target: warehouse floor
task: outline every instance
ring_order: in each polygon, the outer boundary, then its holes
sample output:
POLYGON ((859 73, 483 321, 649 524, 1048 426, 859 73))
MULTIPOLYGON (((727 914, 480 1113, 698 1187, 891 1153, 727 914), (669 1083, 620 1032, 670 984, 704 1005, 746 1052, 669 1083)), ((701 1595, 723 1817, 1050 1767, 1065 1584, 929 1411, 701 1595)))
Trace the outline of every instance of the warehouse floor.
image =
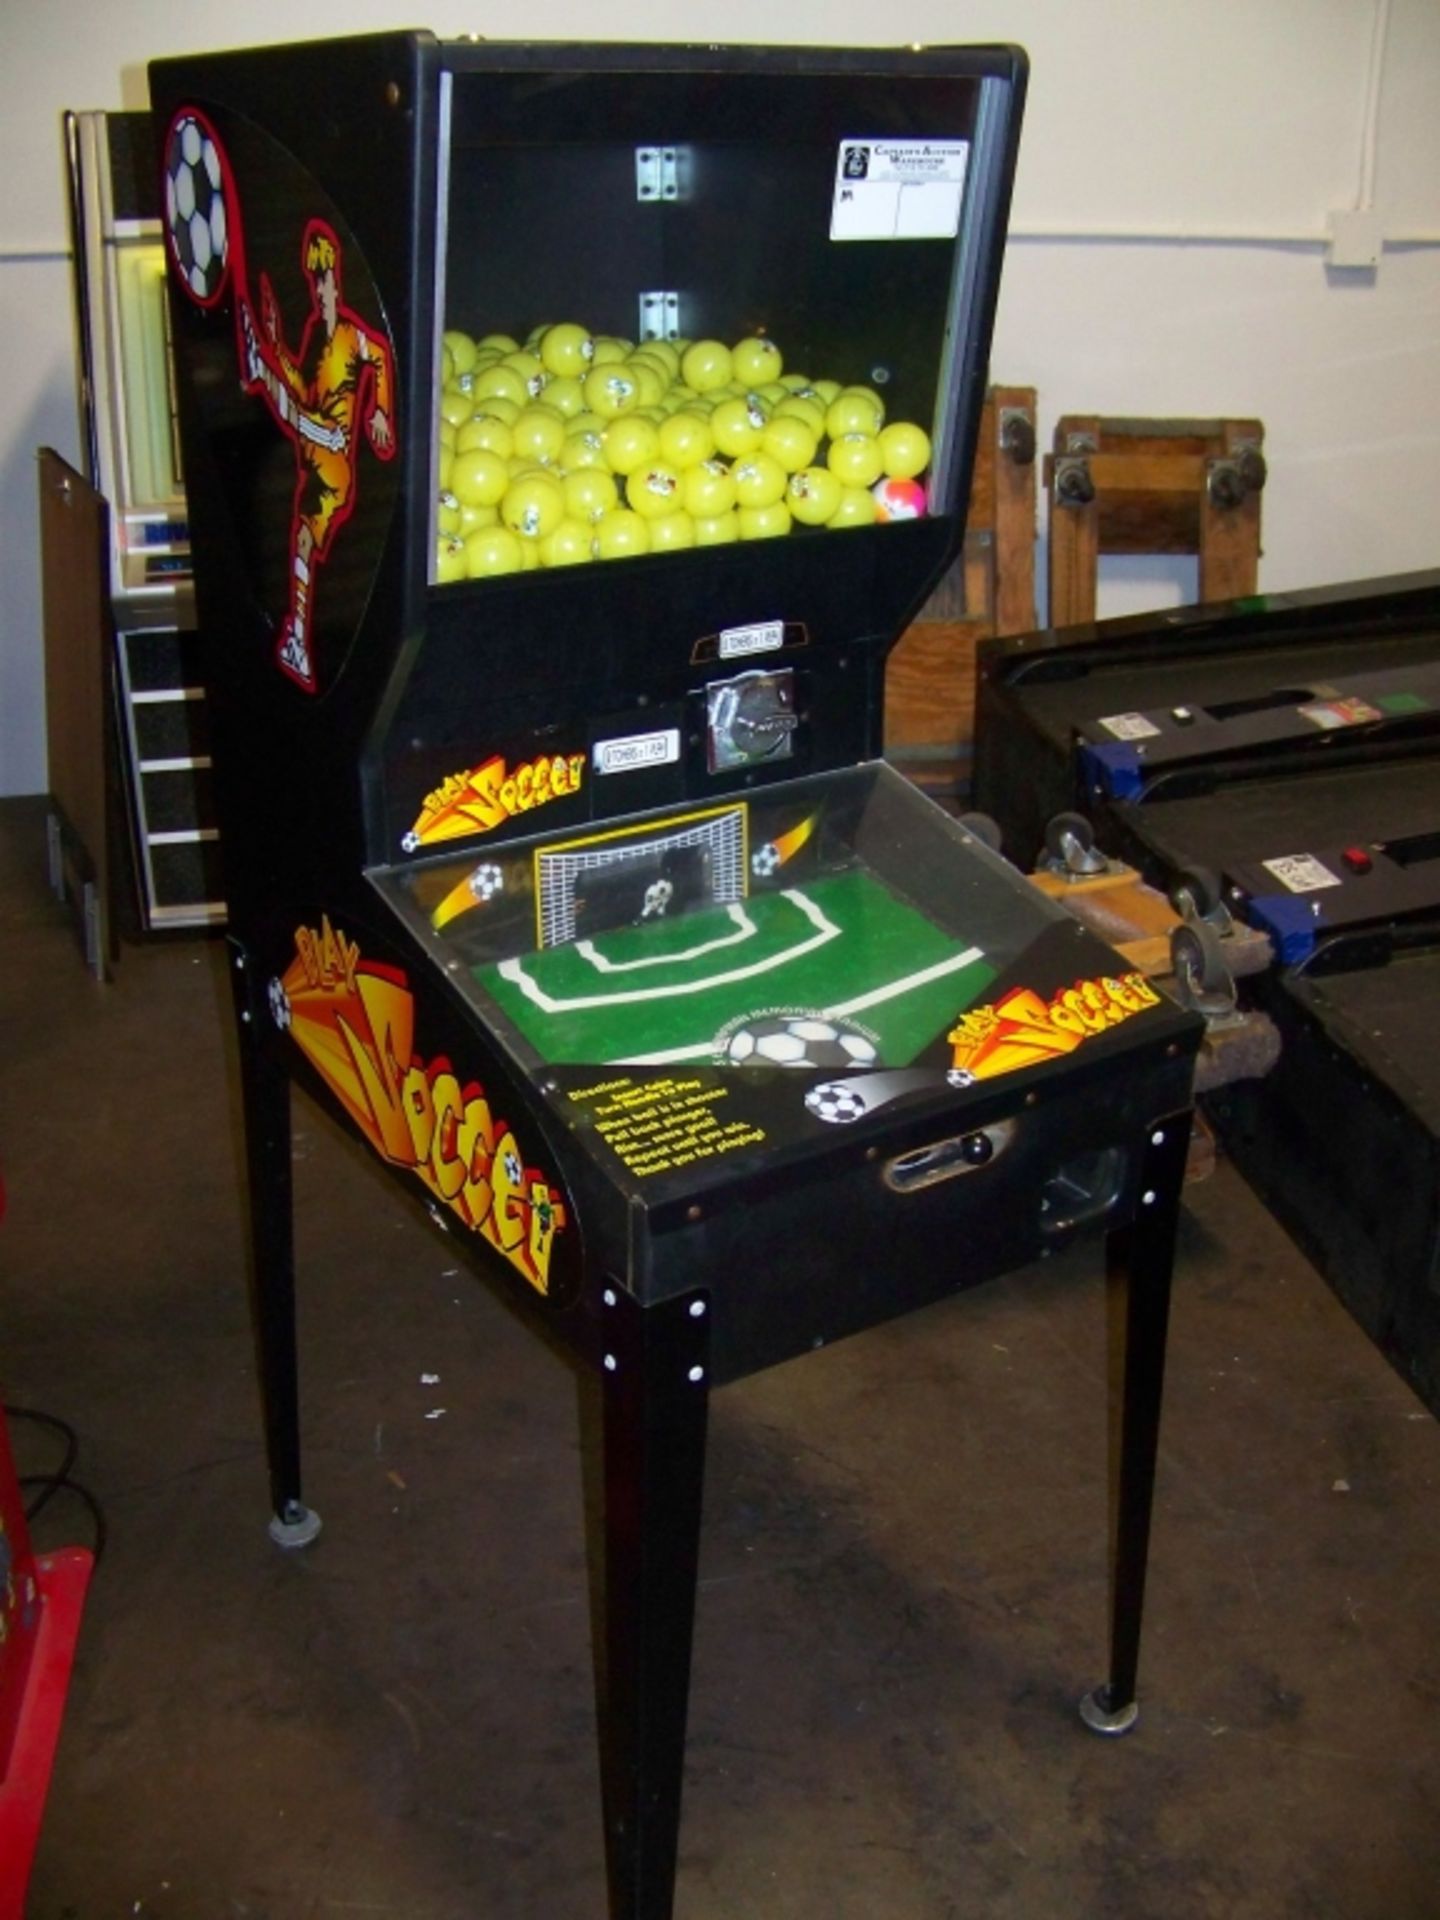
MULTIPOLYGON (((1228 1167, 1189 1191, 1178 1274, 1138 1731, 1112 1743, 1085 1732, 1073 1708, 1103 1668, 1106 1488, 1105 1296, 1096 1248, 1084 1248, 715 1395, 677 1914, 679 1920, 1430 1920, 1440 1914, 1440 1432, 1228 1167)), ((468 1272, 380 1169, 306 1101, 296 1113, 307 1491, 326 1523, 314 1547, 288 1556, 271 1545, 248 1336, 222 948, 201 939, 126 949, 113 986, 93 983, 45 879, 41 808, 0 802, 0 1154, 10 1198, 0 1237, 0 1380, 5 1398, 64 1417, 81 1437, 77 1473, 104 1506, 110 1543, 91 1590, 28 1911, 32 1920, 342 1920, 600 1920, 604 1913, 575 1380, 468 1272)), ((46 1546, 90 1537, 82 1506, 57 1499, 39 1523, 46 1546)), ((16 1423, 24 1466, 44 1467, 49 1444, 16 1423)))

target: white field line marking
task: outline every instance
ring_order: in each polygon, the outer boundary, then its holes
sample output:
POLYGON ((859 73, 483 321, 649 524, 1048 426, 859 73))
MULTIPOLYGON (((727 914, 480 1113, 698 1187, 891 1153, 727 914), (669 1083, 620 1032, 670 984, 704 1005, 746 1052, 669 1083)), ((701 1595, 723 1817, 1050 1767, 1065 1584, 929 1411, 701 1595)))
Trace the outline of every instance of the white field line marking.
MULTIPOLYGON (((966 967, 983 958, 983 950, 972 946, 960 954, 850 1000, 821 1010, 825 1018, 841 1017, 887 1001, 966 967)), ((605 1065, 662 1065, 714 1056, 715 1044, 713 1037, 705 1042, 638 1056, 629 1056, 608 1061, 605 1065)))
POLYGON ((982 948, 972 946, 957 955, 826 1009, 827 1017, 850 1015, 883 1003, 968 966, 983 958, 982 948))
POLYGON ((817 930, 814 936, 746 967, 692 981, 619 992, 560 999, 549 996, 525 970, 522 960, 515 958, 500 963, 499 975, 514 983, 540 1010, 551 1014, 650 1002, 659 999, 690 995, 756 978, 823 946, 843 931, 800 891, 784 889, 780 896, 792 902, 817 930))
POLYGON ((757 933, 757 928, 742 906, 733 904, 726 906, 726 912, 739 930, 683 951, 642 957, 627 961, 617 962, 600 953, 591 939, 576 941, 575 951, 602 973, 611 974, 658 966, 670 966, 688 962, 714 951, 739 944, 757 933))

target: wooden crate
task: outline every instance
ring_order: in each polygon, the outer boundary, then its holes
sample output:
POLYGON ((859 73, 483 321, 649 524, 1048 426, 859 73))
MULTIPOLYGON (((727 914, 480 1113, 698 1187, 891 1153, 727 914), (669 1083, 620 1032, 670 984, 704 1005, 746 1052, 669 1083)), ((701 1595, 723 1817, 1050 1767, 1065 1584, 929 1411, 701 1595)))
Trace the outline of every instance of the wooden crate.
POLYGON ((1113 419, 1067 414, 1057 422, 1053 451, 1044 462, 1049 534, 1049 625, 1066 627, 1096 619, 1098 557, 1102 554, 1195 554, 1199 564, 1199 601, 1239 598, 1257 592, 1260 549, 1260 497, 1265 481, 1262 423, 1252 419, 1113 419))
POLYGON ((974 719, 974 659, 976 642, 984 636, 1028 631, 1035 627, 1034 550, 1036 522, 1035 389, 1019 387, 991 387, 982 414, 966 539, 962 554, 890 654, 886 688, 886 755, 900 770, 942 801, 958 801, 968 792, 974 719))

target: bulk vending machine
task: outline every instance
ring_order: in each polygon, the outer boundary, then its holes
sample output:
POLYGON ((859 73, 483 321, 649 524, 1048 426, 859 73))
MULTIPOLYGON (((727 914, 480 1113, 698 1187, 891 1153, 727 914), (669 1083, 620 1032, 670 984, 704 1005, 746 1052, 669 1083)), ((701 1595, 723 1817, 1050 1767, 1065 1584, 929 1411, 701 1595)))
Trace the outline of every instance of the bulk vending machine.
POLYGON ((1098 1228, 1128 1268, 1130 1303, 1111 1673, 1083 1710, 1103 1732, 1130 1725, 1173 1235, 1198 1025, 880 760, 885 653, 960 547, 1024 91, 1025 59, 1013 48, 852 50, 486 43, 396 35, 159 62, 151 69, 200 620, 214 657, 215 762, 244 1084, 274 1536, 287 1545, 314 1537, 297 1450, 289 1125, 292 1077, 340 1111, 494 1282, 599 1381, 604 1407, 602 1779, 612 1915, 671 1913, 708 1396, 712 1388, 1019 1266, 1098 1228))

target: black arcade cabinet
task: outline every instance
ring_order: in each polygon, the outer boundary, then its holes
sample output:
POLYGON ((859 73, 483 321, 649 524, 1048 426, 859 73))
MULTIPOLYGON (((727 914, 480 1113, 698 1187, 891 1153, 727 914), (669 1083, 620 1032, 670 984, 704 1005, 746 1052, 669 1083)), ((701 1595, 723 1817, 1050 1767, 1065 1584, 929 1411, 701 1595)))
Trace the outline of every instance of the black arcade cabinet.
POLYGON ((1371 1338, 1434 1413, 1440 1414, 1440 1052, 1435 1043, 1440 966, 1440 572, 1426 571, 1035 634, 982 648, 976 798, 1001 824, 1007 850, 1022 858, 1037 844, 1046 807, 1082 806, 1101 846, 1203 908, 1201 969, 1224 966, 1224 924, 1244 921, 1268 947, 1272 964, 1244 980, 1245 1003, 1270 1020, 1281 1044, 1273 1071, 1207 1091, 1203 1105, 1225 1149, 1371 1338))
POLYGON ((1025 83, 1014 49, 800 50, 446 43, 410 34, 157 63, 151 77, 171 247, 171 290, 201 623, 214 643, 216 753, 244 1084, 275 1536, 298 1546, 319 1526, 301 1498, 295 1377, 288 1087, 292 1075, 340 1110, 493 1282, 600 1380, 604 1404, 604 1801, 613 1915, 665 1917, 672 1905, 707 1408, 711 1388, 1018 1266, 1097 1227, 1128 1267, 1130 1311, 1112 1670, 1084 1711, 1101 1731, 1131 1724, 1171 1255, 1198 1026, 880 760, 885 654, 960 545, 1025 83))

